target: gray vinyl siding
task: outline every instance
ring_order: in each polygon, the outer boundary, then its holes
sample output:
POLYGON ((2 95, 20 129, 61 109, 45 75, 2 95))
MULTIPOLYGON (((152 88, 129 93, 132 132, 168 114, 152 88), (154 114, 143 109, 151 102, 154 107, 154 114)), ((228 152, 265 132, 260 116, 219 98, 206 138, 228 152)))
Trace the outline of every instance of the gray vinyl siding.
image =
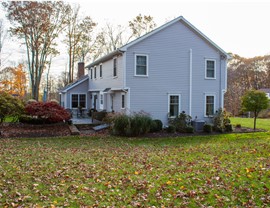
POLYGON ((65 93, 66 103, 66 104, 65 108, 70 109, 71 109, 71 95, 74 94, 86 94, 86 102, 87 110, 90 106, 89 107, 90 103, 90 99, 87 91, 88 87, 88 80, 85 81, 69 90, 65 93))
POLYGON ((93 75, 93 79, 91 79, 90 74, 90 69, 89 72, 89 90, 93 90, 94 89, 102 91, 107 88, 122 88, 123 86, 123 61, 122 63, 123 58, 122 56, 118 56, 117 59, 117 75, 115 78, 113 75, 113 59, 107 61, 102 63, 102 74, 103 74, 102 78, 100 78, 99 69, 99 65, 95 66, 97 67, 97 77, 98 78, 94 79, 94 72, 93 75))
MULTIPOLYGON (((98 96, 97 103, 97 109, 100 110, 105 110, 109 112, 111 112, 112 108, 111 93, 113 93, 113 110, 117 112, 121 111, 121 100, 121 96, 120 96, 118 91, 111 92, 111 91, 108 93, 104 93, 104 102, 103 109, 100 109, 100 93, 104 91, 106 88, 110 88, 113 90, 117 89, 121 89, 124 87, 123 70, 123 56, 118 56, 117 59, 117 77, 113 76, 113 59, 111 59, 105 62, 101 63, 102 65, 102 79, 100 76, 100 70, 99 65, 100 64, 96 65, 96 73, 97 75, 95 80, 94 77, 94 71, 93 74, 93 79, 91 79, 90 74, 90 69, 89 72, 89 85, 88 87, 89 91, 98 96)), ((91 68, 94 69, 94 67, 91 68)))
POLYGON ((209 43, 204 40, 182 22, 176 22, 165 29, 160 31, 130 47, 126 53, 126 87, 131 88, 130 101, 130 110, 135 112, 142 110, 151 114, 153 118, 160 119, 165 123, 167 122, 168 104, 168 94, 181 94, 181 111, 189 112, 190 66, 190 49, 192 49, 192 69, 193 73, 192 80, 192 118, 204 119, 205 93, 214 93, 216 100, 216 110, 221 106, 220 90, 225 89, 225 70, 226 62, 220 60, 220 55, 218 51, 212 47, 209 43), (135 54, 144 54, 148 55, 148 77, 138 77, 134 76, 135 61, 135 54), (216 62, 216 80, 205 79, 205 59, 214 59, 216 62), (223 75, 220 83, 220 70, 223 75), (222 67, 221 71, 220 66, 222 67))

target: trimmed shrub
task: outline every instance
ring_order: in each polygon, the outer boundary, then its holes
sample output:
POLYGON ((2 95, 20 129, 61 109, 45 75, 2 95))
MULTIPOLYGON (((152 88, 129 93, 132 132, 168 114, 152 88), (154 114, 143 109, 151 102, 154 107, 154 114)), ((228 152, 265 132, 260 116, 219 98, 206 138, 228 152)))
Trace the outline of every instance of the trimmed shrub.
POLYGON ((156 120, 152 120, 150 130, 150 132, 157 132, 162 130, 163 126, 163 124, 161 120, 155 119, 156 120))
POLYGON ((194 128, 191 126, 187 126, 185 130, 186 133, 194 133, 194 128))
POLYGON ((241 128, 241 124, 236 124, 235 127, 237 128, 241 128))
POLYGON ((151 117, 148 115, 144 113, 134 113, 133 115, 129 115, 121 114, 113 113, 115 114, 108 114, 108 115, 105 119, 106 122, 111 124, 111 130, 112 134, 116 135, 125 136, 138 136, 149 132, 151 127, 152 121, 151 117))
POLYGON ((212 133, 213 129, 213 126, 210 124, 204 124, 203 129, 204 132, 208 133, 212 133))
POLYGON ((115 116, 111 118, 112 126, 112 134, 117 135, 124 136, 126 135, 128 130, 130 127, 130 119, 127 115, 123 114, 115 114, 115 116))
POLYGON ((130 132, 129 130, 128 135, 133 136, 138 136, 149 132, 151 127, 152 119, 147 115, 140 113, 136 113, 131 117, 131 121, 130 132))
POLYGON ((170 125, 165 129, 167 133, 175 133, 176 131, 176 130, 175 126, 171 125, 170 125))
POLYGON ((189 115, 187 115, 184 111, 181 113, 176 118, 172 119, 169 120, 169 124, 175 126, 176 130, 177 131, 183 133, 187 132, 186 131, 186 129, 189 125, 190 127, 192 117, 189 115))
POLYGON ((232 132, 233 130, 232 125, 230 124, 226 124, 225 127, 225 131, 228 132, 232 132))
POLYGON ((30 116, 35 119, 41 120, 44 123, 54 123, 66 121, 70 120, 71 116, 71 114, 66 110, 58 104, 55 102, 45 102, 47 103, 39 102, 32 102, 25 107, 26 115, 30 116))
POLYGON ((106 117, 107 113, 106 111, 101 111, 99 112, 92 112, 91 114, 93 119, 95 119, 99 121, 104 121, 102 120, 106 117))
MULTIPOLYGON (((223 132, 227 131, 227 130, 226 126, 231 124, 230 123, 229 115, 225 110, 219 109, 215 116, 214 115, 213 126, 214 130, 219 132, 223 132)), ((230 130, 229 127, 228 130, 230 130)))
POLYGON ((43 124, 48 123, 47 121, 41 118, 28 116, 29 115, 22 115, 19 117, 19 121, 22 123, 33 124, 39 125, 37 124, 43 124))

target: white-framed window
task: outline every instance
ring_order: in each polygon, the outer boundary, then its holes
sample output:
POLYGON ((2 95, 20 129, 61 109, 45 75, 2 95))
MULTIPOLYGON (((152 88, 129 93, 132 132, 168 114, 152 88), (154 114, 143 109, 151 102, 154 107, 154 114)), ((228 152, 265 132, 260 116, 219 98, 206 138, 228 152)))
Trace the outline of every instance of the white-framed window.
POLYGON ((205 78, 208 79, 216 79, 216 60, 212 59, 206 59, 205 62, 205 78))
POLYGON ((148 76, 148 55, 142 54, 135 54, 135 76, 148 76))
POLYGON ((113 61, 113 77, 116 77, 117 75, 117 58, 114 58, 113 61))
POLYGON ((96 70, 97 72, 96 67, 95 65, 94 70, 94 78, 95 80, 97 78, 96 74, 97 76, 96 70))
POLYGON ((71 97, 71 107, 74 108, 78 108, 79 106, 83 108, 86 108, 86 94, 72 94, 71 97))
POLYGON ((216 97, 215 99, 215 94, 205 94, 205 115, 203 116, 208 117, 212 117, 215 113, 215 103, 216 97))
POLYGON ((123 92, 121 95, 121 108, 124 109, 125 107, 125 94, 123 92))
POLYGON ((94 69, 90 68, 90 79, 93 79, 93 70, 94 69))
POLYGON ((102 78, 103 74, 102 68, 102 64, 99 65, 100 78, 102 78))
POLYGON ((178 116, 180 112, 180 102, 181 98, 180 94, 169 94, 168 97, 168 117, 170 118, 174 118, 178 116))
POLYGON ((103 109, 104 99, 104 95, 102 91, 100 94, 100 109, 103 109))

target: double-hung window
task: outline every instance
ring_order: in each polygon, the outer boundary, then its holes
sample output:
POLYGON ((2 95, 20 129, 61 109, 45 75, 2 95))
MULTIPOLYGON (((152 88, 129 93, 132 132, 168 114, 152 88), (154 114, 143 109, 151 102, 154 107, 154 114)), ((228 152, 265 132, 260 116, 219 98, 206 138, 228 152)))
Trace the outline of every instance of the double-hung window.
POLYGON ((117 60, 115 57, 113 60, 113 77, 116 77, 117 75, 117 60))
POLYGON ((103 92, 101 93, 100 94, 100 109, 103 109, 104 100, 104 96, 103 92))
POLYGON ((169 98, 169 118, 174 118, 178 116, 180 111, 180 95, 169 95, 168 100, 169 98))
POLYGON ((94 79, 96 79, 97 78, 96 73, 96 67, 94 67, 94 79))
POLYGON ((121 97, 121 108, 124 109, 125 107, 125 94, 122 94, 121 97))
POLYGON ((211 59, 206 59, 205 64, 205 78, 208 79, 215 79, 216 77, 216 61, 211 59))
POLYGON ((78 108, 79 106, 83 108, 87 107, 86 106, 86 94, 72 94, 72 99, 71 97, 72 103, 72 108, 78 108))
POLYGON ((207 117, 211 116, 210 117, 214 115, 215 111, 215 96, 213 95, 208 94, 210 95, 205 95, 205 116, 207 117))
POLYGON ((135 56, 135 76, 148 76, 148 57, 147 55, 137 54, 135 56))
POLYGON ((90 79, 93 79, 93 69, 91 67, 90 72, 90 79))
POLYGON ((101 63, 99 67, 100 71, 100 78, 102 78, 102 65, 101 63))

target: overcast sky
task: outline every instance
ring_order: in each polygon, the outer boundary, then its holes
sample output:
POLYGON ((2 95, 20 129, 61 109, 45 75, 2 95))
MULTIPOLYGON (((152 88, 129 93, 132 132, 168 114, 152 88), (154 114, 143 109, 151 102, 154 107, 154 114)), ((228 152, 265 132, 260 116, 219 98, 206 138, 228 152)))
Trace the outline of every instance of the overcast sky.
MULTIPOLYGON (((70 0, 70 2, 80 3, 81 7, 81 11, 83 15, 89 15, 93 20, 101 25, 106 22, 110 22, 116 24, 125 24, 139 14, 152 16, 158 27, 159 26, 170 20, 179 16, 183 16, 192 24, 223 49, 228 52, 232 52, 244 57, 251 57, 270 54, 270 1, 254 0, 227 0, 229 1, 221 0, 210 1, 200 0, 190 0, 186 1, 180 0, 104 0, 98 0, 78 1, 70 0)), ((59 72, 64 70, 67 57, 63 54, 53 60, 53 70, 59 72)), ((5 51, 12 45, 5 45, 5 51)), ((23 55, 19 55, 17 58, 24 59, 23 55)), ((10 55, 10 59, 14 59, 14 56, 10 55)))

